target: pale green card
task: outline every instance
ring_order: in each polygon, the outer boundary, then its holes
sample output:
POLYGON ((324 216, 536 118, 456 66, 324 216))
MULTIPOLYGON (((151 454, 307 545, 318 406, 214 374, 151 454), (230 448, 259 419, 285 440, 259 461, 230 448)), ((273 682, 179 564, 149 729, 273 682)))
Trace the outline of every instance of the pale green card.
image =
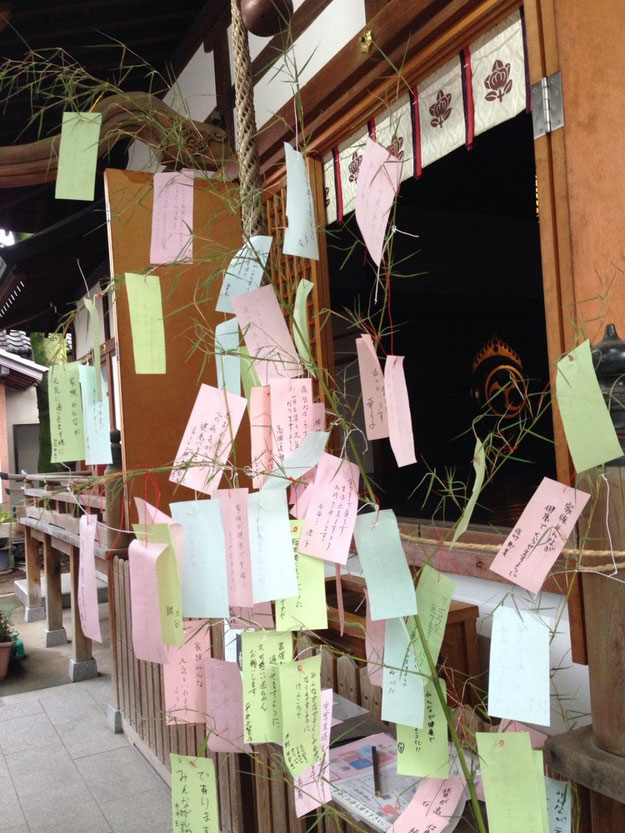
MULTIPOLYGON (((429 777, 444 779, 449 777, 449 748, 446 718, 435 690, 433 679, 429 679, 424 686, 425 706, 425 723, 422 729, 397 724, 397 774, 421 777, 429 777)), ((444 680, 439 680, 443 693, 446 694, 446 685, 444 680)))
POLYGON ((286 763, 294 779, 323 758, 321 743, 321 654, 312 657, 278 666, 283 735, 283 749, 286 763))
MULTIPOLYGON (((449 609, 455 587, 455 582, 428 565, 424 565, 421 572, 416 592, 418 613, 433 660, 437 662, 444 636, 449 609)), ((417 634, 414 640, 418 666, 422 674, 431 677, 431 672, 424 649, 417 634)))
POLYGON ((456 526, 452 540, 455 543, 460 535, 465 532, 469 524, 483 485, 486 467, 485 452, 481 440, 477 437, 474 452, 473 463, 475 474, 475 478, 473 488, 470 496, 459 520, 456 526))
POLYGON ((73 362, 65 364, 56 364, 49 368, 48 393, 52 450, 51 462, 68 462, 85 460, 85 444, 82 403, 79 376, 79 363, 73 362))
POLYGON ((292 661, 293 652, 291 632, 272 631, 246 631, 241 635, 242 647, 244 742, 250 743, 281 742, 283 737, 281 710, 279 695, 278 665, 292 661))
POLYGON ((140 524, 133 524, 133 530, 137 538, 143 542, 167 544, 166 548, 159 556, 156 565, 162 636, 163 644, 168 645, 184 645, 184 639, 181 584, 173 539, 170 526, 165 523, 147 526, 140 524))
POLYGON ((102 401, 102 378, 100 364, 100 355, 101 331, 100 320, 94 300, 86 297, 84 300, 85 307, 88 312, 90 318, 92 334, 93 364, 97 371, 95 378, 96 390, 96 395, 98 400, 102 401))
POLYGON ((532 752, 535 768, 537 785, 541 810, 542 822, 542 833, 550 833, 549 820, 547 804, 547 800, 546 785, 544 771, 544 760, 542 750, 533 750, 532 752))
POLYGON ((241 381, 243 388, 245 397, 248 401, 248 408, 249 406, 250 392, 252 387, 261 387, 260 380, 253 360, 250 356, 247 347, 241 345, 239 349, 241 368, 241 381))
POLYGON ((476 733, 477 744, 489 823, 489 833, 526 833, 543 830, 543 818, 540 793, 538 788, 536 767, 531 747, 529 733, 525 732, 508 732, 504 733, 476 733))
POLYGON ((613 460, 622 455, 621 447, 597 380, 593 365, 589 341, 586 340, 557 363, 556 384, 556 396, 570 452, 576 471, 579 473, 613 460))
POLYGON ((129 308, 135 366, 135 373, 140 374, 166 374, 166 358, 165 337, 160 280, 156 274, 146 275, 126 273, 125 279, 129 308))
POLYGON ((170 753, 172 802, 173 833, 219 833, 219 811, 215 765, 211 758, 182 756, 170 753))
POLYGON ((276 601, 276 626, 277 630, 324 629, 328 628, 324 568, 324 561, 320 559, 301 554, 297 550, 304 522, 303 520, 291 520, 290 525, 295 558, 299 595, 291 598, 276 601))
POLYGON ((293 317, 294 321, 293 332, 293 337, 299 356, 305 364, 309 364, 311 360, 310 349, 308 316, 307 315, 307 300, 309 295, 313 288, 313 283, 305 279, 301 279, 298 285, 295 299, 293 317))
POLYGON ((55 199, 66 199, 92 201, 94 198, 98 148, 102 114, 90 112, 84 113, 64 112, 63 116, 55 194, 55 199))

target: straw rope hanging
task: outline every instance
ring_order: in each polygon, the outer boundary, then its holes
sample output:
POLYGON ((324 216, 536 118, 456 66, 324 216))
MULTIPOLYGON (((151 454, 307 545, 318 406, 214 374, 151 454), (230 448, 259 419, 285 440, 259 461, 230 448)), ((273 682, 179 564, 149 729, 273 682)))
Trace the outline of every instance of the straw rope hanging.
POLYGON ((254 87, 247 31, 243 22, 240 9, 237 0, 231 0, 234 66, 235 72, 235 102, 237 118, 238 161, 243 232, 246 239, 253 235, 265 233, 265 218, 262 197, 262 185, 259 160, 256 142, 256 127, 254 105, 254 87))

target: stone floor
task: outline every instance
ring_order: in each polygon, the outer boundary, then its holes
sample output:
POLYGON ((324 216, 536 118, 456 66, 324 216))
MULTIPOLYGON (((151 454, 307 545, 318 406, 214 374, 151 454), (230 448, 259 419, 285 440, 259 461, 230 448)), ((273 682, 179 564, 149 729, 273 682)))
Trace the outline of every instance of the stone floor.
POLYGON ((93 680, 24 692, 0 697, 0 832, 10 833, 171 833, 170 790, 138 751, 128 743, 124 735, 115 735, 106 727, 105 716, 106 708, 111 699, 109 674, 93 680))
MULTIPOLYGON (((24 610, 14 594, 0 597, 0 609, 12 611, 11 620, 13 626, 24 643, 26 658, 20 662, 12 665, 8 677, 0 682, 0 696, 6 696, 68 683, 69 659, 71 655, 71 644, 45 648, 44 641, 45 621, 24 622, 24 610)), ((99 607, 99 616, 103 640, 101 644, 93 643, 93 655, 100 673, 108 674, 112 673, 112 660, 110 650, 108 604, 103 602, 99 607)), ((63 620, 68 639, 72 639, 71 616, 70 610, 63 610, 63 620)))

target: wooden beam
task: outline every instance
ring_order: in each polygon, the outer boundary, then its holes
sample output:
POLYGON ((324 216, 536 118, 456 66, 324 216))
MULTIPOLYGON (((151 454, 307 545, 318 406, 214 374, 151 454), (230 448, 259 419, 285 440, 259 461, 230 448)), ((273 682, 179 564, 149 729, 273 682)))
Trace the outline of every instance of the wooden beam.
MULTIPOLYGON (((391 100, 442 64, 468 43, 503 19, 521 4, 520 0, 422 0, 409 4, 401 0, 391 0, 369 23, 376 44, 368 54, 361 50, 360 35, 355 36, 300 91, 306 123, 306 135, 309 152, 324 153, 348 135, 358 125, 384 107, 383 102, 391 100), (401 66, 401 73, 392 68, 401 66)), ((259 135, 262 171, 266 174, 273 170, 270 181, 282 176, 283 142, 292 140, 295 133, 292 101, 278 111, 271 125, 259 135)))
MULTIPOLYGON (((270 70, 277 58, 288 48, 287 33, 283 32, 273 36, 269 42, 252 62, 252 71, 255 84, 270 70)), ((289 42, 295 42, 329 4, 333 0, 305 0, 294 13, 291 24, 289 42)))
POLYGON ((380 12, 389 1, 390 0, 365 0, 365 15, 367 22, 368 22, 380 12))
POLYGON ((203 43, 211 39, 214 33, 228 26, 229 20, 230 4, 229 0, 207 0, 203 7, 176 48, 169 63, 177 78, 184 68, 203 43))
POLYGON ((236 140, 233 110, 235 102, 234 92, 231 82, 231 73, 229 47, 227 31, 225 27, 215 34, 213 41, 213 54, 216 88, 217 108, 223 120, 222 126, 226 132, 229 145, 233 148, 236 146, 236 140))

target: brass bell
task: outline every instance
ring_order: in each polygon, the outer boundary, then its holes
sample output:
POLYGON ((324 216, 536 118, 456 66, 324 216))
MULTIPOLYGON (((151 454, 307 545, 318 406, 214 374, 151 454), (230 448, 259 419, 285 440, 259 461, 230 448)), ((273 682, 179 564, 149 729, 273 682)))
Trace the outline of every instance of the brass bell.
POLYGON ((240 0, 239 4, 243 22, 248 31, 259 37, 270 37, 284 30, 290 23, 293 13, 293 0, 240 0))

